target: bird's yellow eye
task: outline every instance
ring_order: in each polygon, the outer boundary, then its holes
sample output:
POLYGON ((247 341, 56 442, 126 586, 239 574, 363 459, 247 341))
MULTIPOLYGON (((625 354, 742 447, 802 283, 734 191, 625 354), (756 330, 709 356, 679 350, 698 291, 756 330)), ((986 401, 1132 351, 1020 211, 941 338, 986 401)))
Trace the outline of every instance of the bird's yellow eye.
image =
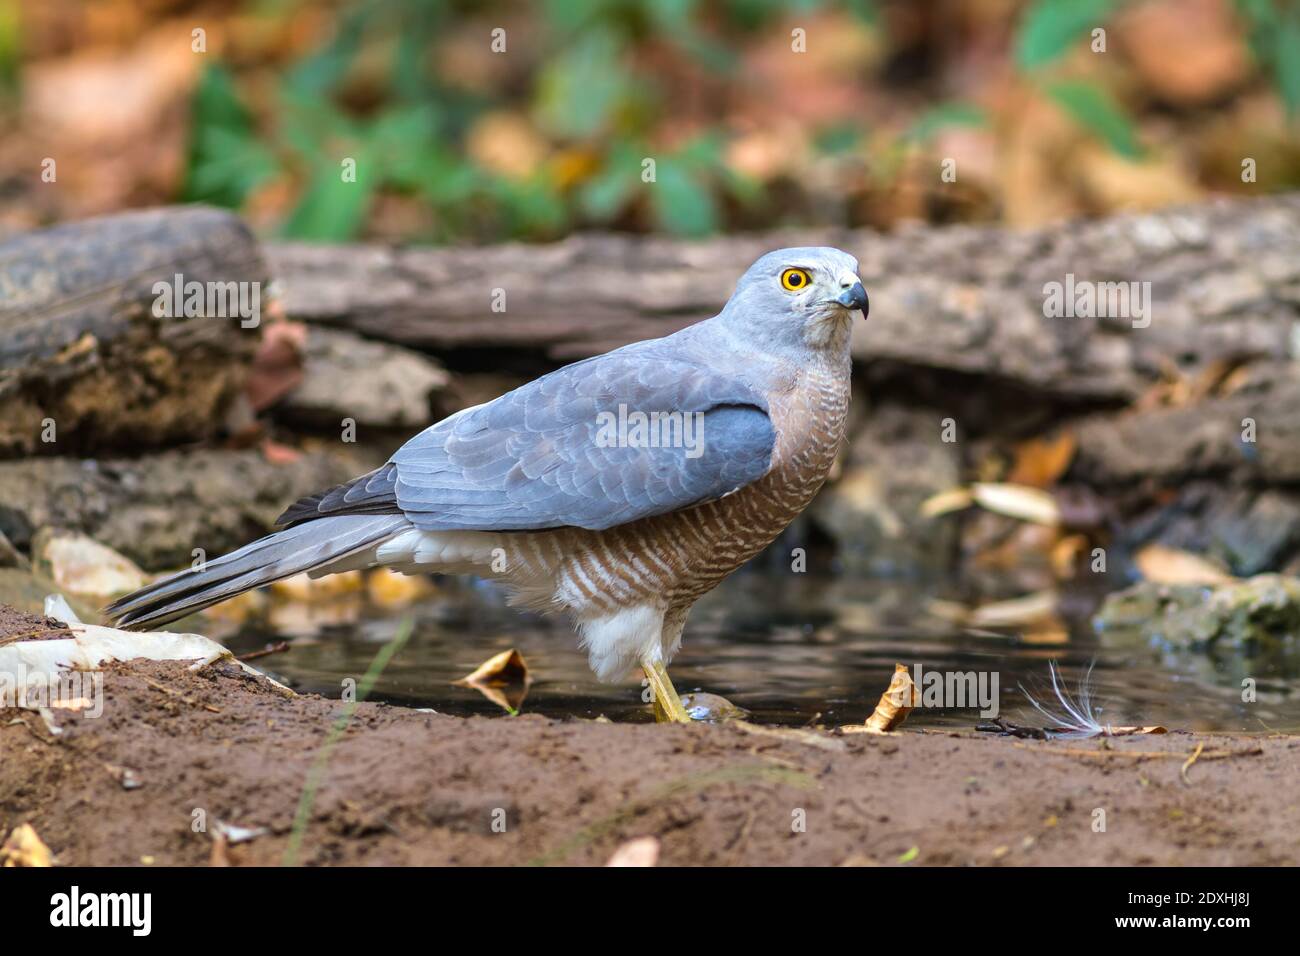
POLYGON ((796 292, 804 289, 811 283, 811 276, 806 270, 798 268, 791 268, 785 270, 781 275, 780 280, 783 288, 789 291, 796 292))

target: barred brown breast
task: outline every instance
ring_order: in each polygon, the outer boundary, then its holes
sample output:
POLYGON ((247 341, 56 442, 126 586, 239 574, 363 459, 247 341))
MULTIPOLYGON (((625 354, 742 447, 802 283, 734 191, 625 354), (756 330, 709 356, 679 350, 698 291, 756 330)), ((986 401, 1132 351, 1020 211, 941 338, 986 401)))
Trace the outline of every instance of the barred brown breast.
POLYGON ((773 394, 770 413, 778 435, 771 472, 762 479, 727 496, 689 509, 641 520, 600 532, 568 529, 510 536, 509 563, 522 567, 524 577, 550 578, 557 586, 547 603, 575 610, 597 608, 609 611, 649 601, 665 608, 669 620, 682 617, 696 600, 769 545, 811 501, 829 474, 844 438, 850 391, 850 367, 846 357, 832 356, 792 372, 789 388, 773 394))

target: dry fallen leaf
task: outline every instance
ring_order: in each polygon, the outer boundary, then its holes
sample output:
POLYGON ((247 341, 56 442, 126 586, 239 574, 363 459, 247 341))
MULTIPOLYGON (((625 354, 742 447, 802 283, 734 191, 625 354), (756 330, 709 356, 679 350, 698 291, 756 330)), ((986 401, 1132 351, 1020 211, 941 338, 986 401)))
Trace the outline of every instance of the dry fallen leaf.
POLYGON ((1054 438, 1037 438, 1021 443, 1015 450, 1015 461, 1007 479, 1008 483, 1043 488, 1051 487, 1063 476, 1073 459, 1077 446, 1077 439, 1073 432, 1065 430, 1054 438))
POLYGON ((658 839, 652 835, 629 840, 618 847, 605 865, 609 867, 652 867, 656 865, 659 857, 660 847, 658 839))
POLYGON ((930 518, 968 508, 975 502, 970 489, 959 487, 939 492, 926 499, 920 506, 920 513, 923 517, 930 518))
POLYGON ((1060 523, 1060 509, 1052 495, 1039 488, 1021 484, 986 482, 976 482, 968 488, 958 487, 940 492, 926 499, 920 506, 920 513, 925 517, 934 517, 964 509, 977 504, 989 511, 1006 516, 1054 527, 1060 523))
POLYGON ((1186 584, 1195 585, 1213 585, 1234 583, 1236 579, 1206 559, 1191 553, 1159 545, 1149 545, 1138 552, 1135 558, 1135 564, 1145 579, 1154 583, 1174 585, 1186 584))
POLYGON ((1044 590, 1019 597, 980 605, 971 612, 968 622, 971 626, 985 628, 1022 626, 1054 618, 1060 597, 1055 590, 1044 590))
POLYGON ((1134 735, 1163 734, 1168 734, 1167 728, 1157 725, 1152 726, 1145 726, 1107 727, 1104 736, 1114 737, 1134 735))
POLYGON ((927 601, 924 609, 926 613, 946 622, 968 629, 974 636, 1002 636, 1001 632, 989 629, 1024 628, 1020 638, 1031 643, 1061 643, 1068 639, 1068 632, 1064 622, 1057 612, 1060 597, 1056 591, 1049 589, 1010 599, 973 606, 958 602, 935 599, 927 601))
MULTIPOLYGON (((1049 570, 1051 552, 1059 538, 1059 528, 1031 522, 1017 522, 1008 530, 1004 518, 990 513, 981 513, 984 521, 974 522, 965 530, 963 544, 970 556, 969 560, 971 568, 1002 573, 1041 571, 1049 570)), ((1036 573, 1033 579, 1046 583, 1046 577, 1036 573)))
POLYGON ((1194 202, 1201 198, 1201 190, 1187 162, 1176 153, 1154 151, 1140 159, 1131 159, 1117 153, 1106 144, 1089 142, 1077 149, 1075 182, 1091 207, 1104 212, 1124 210, 1138 211, 1159 209, 1172 205, 1194 202))
POLYGON ((871 716, 867 719, 865 726, 869 732, 882 733, 892 731, 904 721, 912 709, 920 703, 920 695, 905 665, 898 663, 888 688, 882 695, 871 716))
POLYGON ((307 328, 303 323, 287 321, 265 323, 261 340, 246 382, 245 391, 254 411, 262 411, 272 406, 300 385, 303 379, 303 356, 306 350, 307 328))
POLYGON ((204 613, 208 618, 226 622, 241 623, 264 612, 267 605, 267 596, 263 590, 259 589, 243 593, 206 609, 204 613))
POLYGON ((1028 645, 1056 645, 1068 643, 1070 637, 1068 629, 1062 619, 1054 616, 1053 618, 1037 621, 1026 626, 1019 636, 1021 642, 1028 645))
POLYGON ((1040 489, 1011 483, 975 483, 970 489, 975 502, 985 509, 1005 516, 1051 526, 1059 525, 1061 512, 1053 496, 1040 489))
POLYGON ((261 444, 261 448, 264 458, 268 463, 281 465, 294 463, 302 458, 302 452, 292 447, 266 438, 261 444))
POLYGON ((1071 579, 1075 576, 1080 556, 1087 547, 1089 540, 1084 534, 1074 534, 1059 539, 1053 545, 1050 554, 1050 562, 1054 576, 1061 580, 1071 579))
POLYGON ((50 701, 49 705, 51 710, 57 710, 61 709, 76 712, 92 708, 92 702, 89 698, 83 697, 77 697, 75 698, 62 698, 50 701))
POLYGON ((513 648, 493 656, 465 677, 453 682, 453 686, 465 686, 477 690, 494 703, 512 713, 516 713, 525 698, 532 679, 525 661, 518 651, 513 648))
POLYGON ((7 867, 52 867, 52 855, 49 849, 41 840, 34 829, 30 824, 24 823, 14 829, 0 849, 0 865, 7 867))
POLYGON ((361 591, 365 586, 365 581, 361 571, 352 570, 313 579, 306 571, 274 582, 270 586, 271 593, 276 597, 304 603, 326 600, 361 591))
POLYGON ((403 607, 431 594, 434 590, 431 580, 425 575, 405 575, 387 568, 377 568, 370 572, 366 579, 367 594, 372 603, 385 608, 394 608, 403 607))
POLYGON ((527 117, 519 113, 502 110, 487 113, 472 124, 466 135, 466 151, 479 166, 510 179, 525 179, 543 165, 549 150, 549 143, 537 130, 527 117))

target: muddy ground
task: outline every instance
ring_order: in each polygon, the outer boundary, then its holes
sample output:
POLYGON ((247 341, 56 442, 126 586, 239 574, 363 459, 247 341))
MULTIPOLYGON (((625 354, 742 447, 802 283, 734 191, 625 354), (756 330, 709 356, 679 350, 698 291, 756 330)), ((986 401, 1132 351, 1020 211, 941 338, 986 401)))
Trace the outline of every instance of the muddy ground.
MULTIPOLYGON (((888 736, 769 729, 740 724, 680 726, 552 720, 535 716, 464 719, 363 702, 328 759, 303 838, 299 861, 306 864, 602 864, 629 838, 653 835, 661 840, 660 864, 955 865, 1287 864, 1300 859, 1300 738, 1172 734, 1086 742, 1021 741, 981 734, 904 733, 888 736), (1098 809, 1105 811, 1105 832, 1093 831, 1098 809)), ((94 719, 58 710, 56 738, 33 711, 0 711, 0 829, 30 821, 62 865, 277 865, 284 861, 303 787, 343 704, 315 696, 292 696, 226 661, 192 674, 183 663, 111 664, 104 676, 105 713, 94 719), (242 844, 215 839, 219 823, 267 831, 242 844)))
POLYGON ((45 616, 28 613, 6 604, 0 603, 0 646, 20 641, 66 638, 70 635, 63 622, 45 616))

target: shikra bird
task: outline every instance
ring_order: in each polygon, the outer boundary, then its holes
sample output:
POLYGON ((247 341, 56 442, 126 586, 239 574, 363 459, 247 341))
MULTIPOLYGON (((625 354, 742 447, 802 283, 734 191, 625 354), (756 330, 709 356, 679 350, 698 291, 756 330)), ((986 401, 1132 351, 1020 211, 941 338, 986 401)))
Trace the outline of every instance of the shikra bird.
POLYGON ((106 613, 125 628, 153 628, 258 586, 305 571, 313 576, 384 565, 405 573, 473 573, 505 582, 515 604, 572 615, 595 674, 607 682, 643 668, 661 711, 674 721, 688 719, 665 669, 680 645, 687 614, 697 600, 771 542, 809 504, 827 477, 843 441, 850 396, 851 314, 869 310, 856 259, 836 248, 786 248, 762 256, 747 270, 720 314, 663 338, 643 341, 559 369, 490 402, 458 412, 412 437, 379 469, 294 503, 277 521, 280 530, 205 565, 160 580, 112 604, 106 613))

